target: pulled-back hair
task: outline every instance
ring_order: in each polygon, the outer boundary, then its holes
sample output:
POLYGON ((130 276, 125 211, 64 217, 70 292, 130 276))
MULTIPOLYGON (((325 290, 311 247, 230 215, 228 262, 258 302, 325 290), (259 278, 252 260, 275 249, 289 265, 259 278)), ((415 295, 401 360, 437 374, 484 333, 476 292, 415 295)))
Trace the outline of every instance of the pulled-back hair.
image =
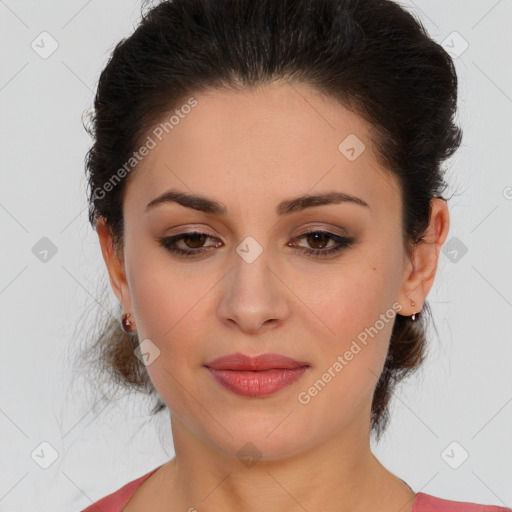
MULTIPOLYGON (((132 35, 118 42, 100 77, 88 131, 94 140, 86 158, 90 223, 95 228, 97 219, 104 218, 113 235, 116 250, 123 251, 123 198, 127 183, 136 170, 127 173, 113 186, 108 186, 116 172, 124 167, 156 124, 190 97, 208 88, 224 88, 239 91, 276 82, 308 84, 367 120, 378 160, 399 180, 401 188, 404 247, 409 255, 416 244, 422 241, 430 220, 431 200, 442 195, 446 188, 441 165, 460 146, 462 131, 453 123, 457 101, 457 77, 452 59, 443 48, 429 37, 421 22, 397 3, 386 0, 169 0, 148 8, 132 35)), ((389 420, 389 402, 395 384, 417 369, 425 358, 429 304, 425 301, 424 308, 414 321, 398 314, 395 319, 387 358, 373 397, 370 429, 380 438, 389 420)), ((136 334, 127 334, 122 330, 119 319, 107 315, 95 327, 95 340, 88 353, 96 367, 118 385, 148 393, 156 399, 153 414, 167 407, 154 388, 144 366, 134 353, 139 341, 136 334)))

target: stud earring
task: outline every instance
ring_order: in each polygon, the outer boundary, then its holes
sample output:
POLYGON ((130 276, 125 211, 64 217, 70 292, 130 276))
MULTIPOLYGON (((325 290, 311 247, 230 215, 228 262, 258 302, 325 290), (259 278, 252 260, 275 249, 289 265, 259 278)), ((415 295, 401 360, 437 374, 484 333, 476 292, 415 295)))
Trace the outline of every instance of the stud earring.
POLYGON ((131 333, 135 331, 135 322, 131 314, 130 313, 126 313, 122 315, 122 319, 121 321, 123 330, 128 333, 131 333))
MULTIPOLYGON (((411 315, 411 320, 414 321, 416 317, 416 313, 413 313, 412 317, 411 315)), ((413 306, 415 306, 415 302, 411 300, 411 306, 415 307, 413 306)), ((419 315, 419 312, 418 313, 419 315)))

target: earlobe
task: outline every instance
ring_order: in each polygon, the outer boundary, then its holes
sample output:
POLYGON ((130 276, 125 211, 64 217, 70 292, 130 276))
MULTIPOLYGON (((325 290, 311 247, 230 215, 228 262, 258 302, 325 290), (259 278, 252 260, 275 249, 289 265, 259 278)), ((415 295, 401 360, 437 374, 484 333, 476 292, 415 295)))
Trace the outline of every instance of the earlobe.
POLYGON ((449 229, 449 213, 446 201, 441 198, 434 198, 431 203, 431 214, 429 226, 421 242, 416 245, 411 256, 411 264, 408 264, 405 277, 400 295, 399 301, 403 306, 403 314, 408 316, 421 311, 426 298, 432 287, 438 266, 441 249, 447 237, 449 229))

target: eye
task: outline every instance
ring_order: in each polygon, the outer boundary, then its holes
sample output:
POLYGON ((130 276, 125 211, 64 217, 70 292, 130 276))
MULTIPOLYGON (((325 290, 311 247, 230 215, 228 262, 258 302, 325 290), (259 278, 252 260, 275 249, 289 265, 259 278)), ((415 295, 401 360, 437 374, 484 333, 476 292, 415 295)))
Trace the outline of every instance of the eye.
POLYGON ((199 232, 189 232, 169 237, 161 238, 159 241, 162 246, 170 252, 173 253, 184 256, 188 256, 200 254, 209 251, 213 248, 217 247, 222 243, 211 246, 204 247, 203 245, 207 239, 215 238, 205 233, 199 232), (180 247, 177 245, 181 242, 185 243, 185 247, 180 247))
POLYGON ((355 239, 352 237, 345 237, 328 232, 319 230, 317 231, 311 231, 303 234, 296 238, 296 240, 305 238, 309 245, 314 247, 313 249, 301 248, 301 252, 308 256, 323 257, 333 255, 344 249, 355 245, 355 239), (335 244, 327 249, 323 248, 328 245, 330 239, 335 244))
MULTIPOLYGON (((323 257, 333 255, 346 248, 356 244, 354 237, 345 237, 321 230, 307 232, 299 236, 294 240, 298 240, 305 238, 309 245, 313 247, 312 249, 305 248, 293 243, 291 245, 298 248, 300 252, 308 256, 323 257), (329 245, 329 240, 335 244, 326 249, 324 248, 329 245)), ((159 241, 160 245, 170 252, 180 256, 191 257, 198 256, 221 246, 223 242, 218 242, 209 246, 204 245, 208 239, 216 239, 212 236, 201 232, 187 232, 174 236, 161 238, 159 241)))

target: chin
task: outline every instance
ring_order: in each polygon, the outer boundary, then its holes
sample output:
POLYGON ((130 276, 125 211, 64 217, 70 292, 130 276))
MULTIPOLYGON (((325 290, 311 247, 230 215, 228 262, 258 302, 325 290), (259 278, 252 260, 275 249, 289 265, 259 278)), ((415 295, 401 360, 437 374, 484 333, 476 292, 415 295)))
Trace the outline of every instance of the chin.
POLYGON ((259 461, 269 461, 282 459, 296 455, 314 444, 313 438, 304 438, 302 434, 308 430, 291 424, 287 424, 288 419, 283 422, 284 416, 280 415, 278 421, 262 421, 260 412, 260 420, 253 421, 249 418, 231 423, 227 421, 222 422, 223 428, 216 424, 209 424, 207 430, 202 432, 202 436, 215 449, 230 457, 237 458, 248 467, 252 467, 259 461))

